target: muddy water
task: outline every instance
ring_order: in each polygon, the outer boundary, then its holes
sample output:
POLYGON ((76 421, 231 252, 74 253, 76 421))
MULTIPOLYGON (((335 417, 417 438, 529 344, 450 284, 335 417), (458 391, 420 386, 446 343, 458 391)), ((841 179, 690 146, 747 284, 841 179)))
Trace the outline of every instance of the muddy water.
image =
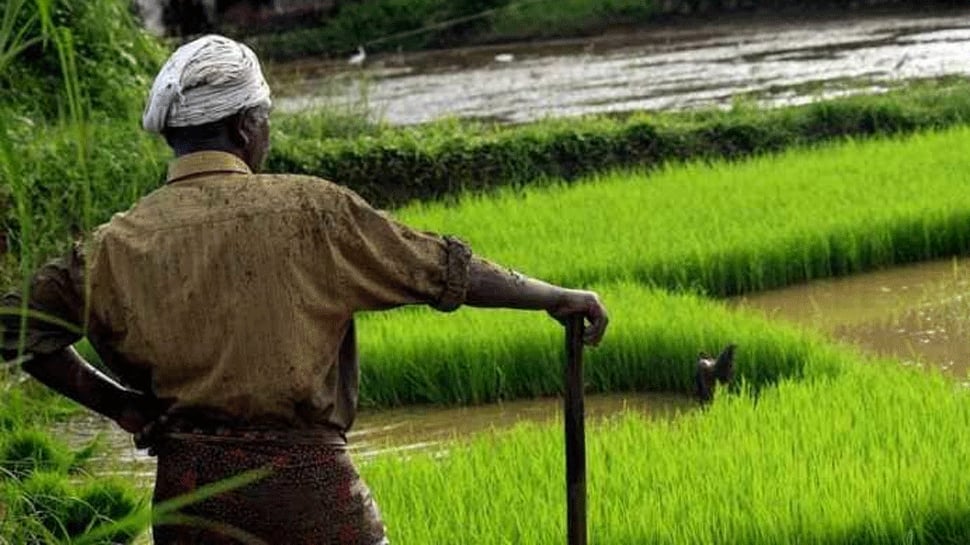
POLYGON ((895 357, 909 364, 938 366, 955 378, 965 381, 970 370, 970 258, 926 263, 844 278, 812 282, 783 289, 759 293, 732 300, 732 305, 762 310, 768 317, 786 320, 816 328, 836 338, 856 345, 871 353, 895 357))
POLYGON ((970 76, 970 9, 926 15, 843 16, 836 18, 763 18, 728 19, 682 27, 645 29, 637 32, 550 43, 470 48, 412 54, 393 54, 370 57, 363 67, 350 69, 346 62, 308 59, 271 68, 279 110, 294 111, 321 105, 360 100, 361 79, 366 80, 366 102, 393 123, 418 123, 445 116, 483 118, 519 122, 543 117, 614 111, 675 109, 728 104, 736 96, 751 95, 766 105, 790 104, 854 92, 882 90, 901 80, 957 74, 970 76))
MULTIPOLYGON (((561 400, 548 398, 536 400, 522 400, 475 407, 445 408, 419 406, 380 411, 362 411, 349 437, 351 451, 359 462, 385 453, 406 456, 414 451, 445 450, 449 441, 478 432, 507 429, 521 422, 549 422, 561 415, 561 400)), ((93 461, 92 468, 100 474, 117 474, 136 479, 148 486, 152 484, 155 466, 153 458, 133 447, 130 437, 103 418, 84 417, 58 426, 57 432, 76 445, 83 445, 100 435, 106 454, 93 461)), ((659 418, 667 418, 697 406, 693 400, 684 396, 669 394, 632 394, 587 395, 586 402, 587 420, 594 422, 624 410, 633 410, 659 418)))

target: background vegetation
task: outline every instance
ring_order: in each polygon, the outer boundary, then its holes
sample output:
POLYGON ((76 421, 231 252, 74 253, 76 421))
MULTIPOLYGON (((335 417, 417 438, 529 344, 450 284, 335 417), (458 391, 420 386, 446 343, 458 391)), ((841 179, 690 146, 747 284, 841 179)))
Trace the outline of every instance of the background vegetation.
MULTIPOLYGON (((111 159, 92 160, 97 146, 94 119, 131 118, 140 107, 141 87, 132 87, 133 82, 146 85, 163 50, 137 27, 124 0, 93 0, 87 3, 62 0, 0 0, 0 206, 0 279, 26 278, 44 252, 45 230, 80 232, 92 226, 90 210, 92 179, 102 176, 111 159), (70 206, 71 213, 57 218, 52 211, 70 206), (16 254, 7 251, 16 244, 16 254)), ((0 542, 14 545, 44 543, 116 543, 129 541, 146 522, 144 494, 135 491, 131 483, 83 474, 83 466, 96 450, 97 444, 75 449, 54 438, 46 429, 55 410, 65 405, 23 383, 17 371, 3 365, 0 374, 0 542), (131 515, 140 521, 139 525, 115 524, 131 515)))
MULTIPOLYGON (((414 200, 453 199, 459 194, 554 183, 624 166, 650 168, 691 159, 738 158, 842 138, 906 133, 921 129, 947 127, 970 119, 970 98, 963 91, 965 80, 919 83, 883 96, 845 98, 811 105, 765 111, 742 105, 727 111, 712 110, 680 113, 646 113, 620 117, 593 117, 565 120, 548 120, 520 126, 503 126, 447 120, 419 127, 392 127, 377 123, 350 123, 329 111, 274 116, 273 148, 267 168, 271 171, 309 174, 330 179, 356 190, 378 207, 397 207, 414 200)), ((20 205, 0 208, 0 224, 9 253, 0 252, 0 288, 17 282, 25 237, 30 237, 35 262, 62 251, 81 228, 103 222, 161 184, 170 155, 162 140, 141 130, 137 115, 112 120, 103 112, 92 112, 82 124, 35 121, 21 116, 7 116, 0 153, 0 199, 20 205)))
POLYGON ((164 50, 158 42, 143 32, 131 12, 131 4, 125 0, 0 0, 0 92, 0 115, 16 114, 34 121, 56 121, 70 109, 69 98, 65 93, 68 85, 77 85, 76 94, 92 109, 112 117, 126 118, 141 110, 143 97, 164 57, 164 50), (70 68, 67 76, 61 66, 70 68))
POLYGON ((381 0, 341 3, 339 9, 311 27, 285 32, 250 36, 245 29, 222 29, 245 40, 267 59, 283 60, 307 56, 345 55, 363 43, 370 51, 427 48, 528 39, 554 38, 593 34, 608 28, 614 29, 674 19, 731 13, 764 12, 802 16, 813 11, 830 10, 844 11, 892 6, 929 9, 966 4, 961 0, 862 0, 850 3, 842 0, 473 0, 381 0))
POLYGON ((970 120, 970 99, 963 81, 956 79, 918 83, 885 95, 850 97, 795 107, 766 110, 739 103, 729 111, 711 110, 676 113, 643 113, 617 117, 599 116, 555 120, 512 126, 447 121, 418 127, 374 127, 356 138, 326 138, 329 116, 310 113, 278 120, 269 170, 309 174, 333 180, 352 188, 379 207, 396 207, 413 200, 426 200, 506 186, 520 186, 552 179, 573 179, 590 173, 631 166, 651 166, 690 159, 739 158, 842 138, 892 134, 950 126, 970 120))

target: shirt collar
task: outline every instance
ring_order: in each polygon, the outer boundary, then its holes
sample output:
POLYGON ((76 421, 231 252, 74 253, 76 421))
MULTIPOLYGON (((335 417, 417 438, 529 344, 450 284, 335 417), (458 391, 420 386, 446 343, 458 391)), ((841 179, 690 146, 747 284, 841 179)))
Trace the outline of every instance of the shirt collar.
POLYGON ((252 174, 251 170, 242 159, 230 153, 219 151, 202 151, 184 155, 178 158, 169 165, 166 183, 170 183, 191 177, 213 173, 229 173, 252 174))

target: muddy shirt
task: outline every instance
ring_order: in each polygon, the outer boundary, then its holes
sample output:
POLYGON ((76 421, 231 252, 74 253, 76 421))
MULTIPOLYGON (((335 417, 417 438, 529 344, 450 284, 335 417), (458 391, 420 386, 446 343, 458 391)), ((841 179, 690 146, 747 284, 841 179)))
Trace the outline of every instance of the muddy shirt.
MULTIPOLYGON (((255 175, 235 156, 219 152, 202 152, 181 157, 169 167, 168 184, 141 199, 135 206, 98 228, 87 246, 43 267, 33 279, 30 307, 80 325, 87 316, 86 332, 109 368, 125 382, 173 402, 171 412, 229 421, 241 427, 314 427, 330 425, 345 431, 351 426, 356 412, 359 373, 353 317, 357 311, 385 309, 406 304, 427 304, 448 312, 464 302, 471 250, 456 239, 415 231, 376 211, 352 191, 314 177, 287 175, 255 175), (84 289, 88 289, 88 312, 84 314, 84 289)), ((26 329, 26 351, 50 353, 78 340, 80 333, 33 319, 26 329)), ((4 317, 3 348, 9 358, 20 339, 19 318, 4 317)), ((0 304, 7 307, 20 305, 17 296, 7 295, 0 304)))

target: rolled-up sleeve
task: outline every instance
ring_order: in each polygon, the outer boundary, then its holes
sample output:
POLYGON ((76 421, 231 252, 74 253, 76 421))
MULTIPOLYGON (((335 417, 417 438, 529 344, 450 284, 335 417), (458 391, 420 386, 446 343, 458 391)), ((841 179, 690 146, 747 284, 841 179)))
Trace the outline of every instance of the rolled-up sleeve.
POLYGON ((50 261, 38 270, 31 280, 27 296, 26 317, 24 322, 24 300, 21 294, 9 293, 0 297, 0 355, 5 360, 11 360, 20 352, 31 354, 50 354, 74 344, 82 337, 82 317, 84 310, 83 285, 82 278, 84 267, 80 246, 76 246, 64 257, 50 261))
POLYGON ((469 266, 472 254, 468 245, 456 238, 419 231, 397 222, 384 213, 377 211, 356 194, 348 193, 343 200, 335 225, 337 266, 342 288, 352 311, 384 309, 407 304, 426 304, 445 312, 454 310, 464 303, 469 283, 469 266))

